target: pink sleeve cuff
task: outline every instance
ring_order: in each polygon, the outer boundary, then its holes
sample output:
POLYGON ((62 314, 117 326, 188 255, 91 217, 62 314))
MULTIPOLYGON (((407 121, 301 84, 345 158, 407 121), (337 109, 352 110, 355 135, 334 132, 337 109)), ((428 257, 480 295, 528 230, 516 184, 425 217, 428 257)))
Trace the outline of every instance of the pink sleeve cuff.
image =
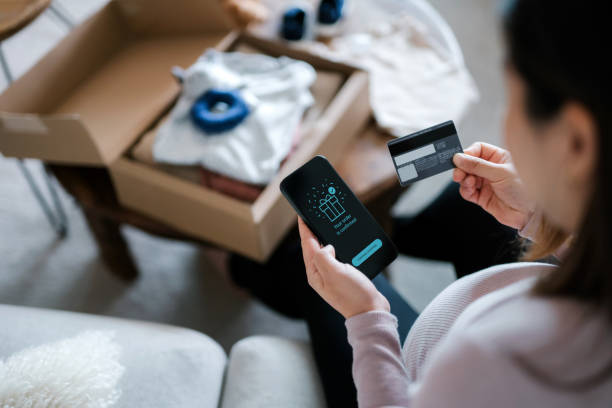
POLYGON ((518 231, 518 233, 521 237, 526 238, 532 241, 534 241, 536 234, 541 222, 542 218, 542 212, 538 209, 534 210, 528 217, 527 221, 523 228, 518 231))
POLYGON ((381 329, 385 331, 390 329, 397 330, 398 324, 397 318, 391 313, 383 311, 372 311, 356 315, 346 320, 345 324, 347 329, 349 342, 353 343, 354 340, 372 333, 380 331, 381 329))

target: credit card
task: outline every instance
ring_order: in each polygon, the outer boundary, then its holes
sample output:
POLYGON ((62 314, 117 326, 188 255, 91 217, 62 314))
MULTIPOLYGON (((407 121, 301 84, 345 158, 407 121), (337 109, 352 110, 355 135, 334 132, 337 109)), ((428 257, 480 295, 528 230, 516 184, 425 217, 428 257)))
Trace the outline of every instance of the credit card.
POLYGON ((455 167, 452 161, 453 154, 463 151, 453 121, 448 121, 434 126, 400 138, 395 139, 387 143, 401 186, 406 185, 440 173, 455 167))

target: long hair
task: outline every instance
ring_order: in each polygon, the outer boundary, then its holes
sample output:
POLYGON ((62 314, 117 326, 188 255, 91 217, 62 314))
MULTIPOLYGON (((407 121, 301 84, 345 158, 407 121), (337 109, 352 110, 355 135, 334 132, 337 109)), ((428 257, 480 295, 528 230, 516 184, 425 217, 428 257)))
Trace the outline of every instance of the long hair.
MULTIPOLYGON (((545 123, 554 119, 568 101, 580 103, 590 112, 596 123, 599 151, 595 170, 594 189, 580 227, 573 237, 572 244, 559 269, 541 278, 534 287, 533 293, 540 296, 572 298, 581 301, 612 320, 612 139, 610 78, 612 74, 607 41, 610 27, 608 2, 595 0, 576 1, 560 0, 516 0, 509 3, 503 16, 508 62, 526 83, 526 114, 533 123, 545 123)), ((546 221, 535 239, 539 241, 527 254, 532 257, 546 255, 559 247, 567 236, 546 221)), ((611 365, 606 371, 608 379, 612 372, 611 365)))

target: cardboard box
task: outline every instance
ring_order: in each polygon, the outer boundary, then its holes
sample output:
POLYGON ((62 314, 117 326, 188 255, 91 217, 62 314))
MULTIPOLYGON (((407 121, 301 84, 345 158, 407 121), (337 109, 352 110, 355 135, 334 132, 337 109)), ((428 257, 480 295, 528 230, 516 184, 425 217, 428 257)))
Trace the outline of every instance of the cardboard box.
POLYGON ((316 154, 325 154, 332 162, 336 161, 352 138, 363 128, 369 117, 367 74, 351 66, 336 63, 272 42, 230 31, 217 1, 183 0, 170 2, 163 0, 114 0, 74 30, 37 64, 0 96, 0 152, 6 156, 38 158, 53 163, 108 167, 120 202, 192 236, 207 240, 257 260, 265 260, 295 221, 296 215, 279 192, 279 180, 316 154), (180 91, 179 86, 169 73, 172 65, 189 66, 206 49, 213 46, 220 50, 229 50, 242 43, 272 56, 285 55, 308 62, 318 69, 338 71, 347 76, 339 91, 296 150, 253 204, 242 202, 135 161, 127 153, 130 147, 173 103, 180 91))

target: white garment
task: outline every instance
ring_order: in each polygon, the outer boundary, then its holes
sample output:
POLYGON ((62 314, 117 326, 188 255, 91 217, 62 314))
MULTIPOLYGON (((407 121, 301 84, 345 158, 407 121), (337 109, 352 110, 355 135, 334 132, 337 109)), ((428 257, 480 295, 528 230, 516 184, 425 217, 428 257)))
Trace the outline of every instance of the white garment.
MULTIPOLYGON (((441 44, 435 33, 436 27, 428 27, 424 22, 412 16, 419 6, 416 1, 402 0, 352 0, 353 12, 348 15, 344 32, 326 44, 314 41, 292 42, 295 46, 331 59, 362 67, 370 73, 370 102, 378 125, 395 136, 402 136, 450 119, 458 121, 463 117, 471 103, 478 99, 478 92, 458 50, 455 55, 441 44)), ((265 36, 277 36, 271 22, 254 29, 258 34, 265 36)), ((268 7, 282 9, 282 1, 266 0, 268 7)))
POLYGON ((159 129, 153 149, 153 156, 156 161, 181 165, 200 165, 208 169, 241 181, 254 184, 266 184, 276 173, 282 160, 287 156, 304 112, 314 101, 309 89, 316 77, 315 70, 307 63, 284 57, 276 58, 258 54, 234 53, 223 53, 209 49, 197 62, 185 71, 183 91, 168 119, 159 129), (232 130, 220 134, 208 135, 193 123, 190 116, 190 110, 195 100, 210 88, 238 89, 251 111, 246 119, 232 130))

